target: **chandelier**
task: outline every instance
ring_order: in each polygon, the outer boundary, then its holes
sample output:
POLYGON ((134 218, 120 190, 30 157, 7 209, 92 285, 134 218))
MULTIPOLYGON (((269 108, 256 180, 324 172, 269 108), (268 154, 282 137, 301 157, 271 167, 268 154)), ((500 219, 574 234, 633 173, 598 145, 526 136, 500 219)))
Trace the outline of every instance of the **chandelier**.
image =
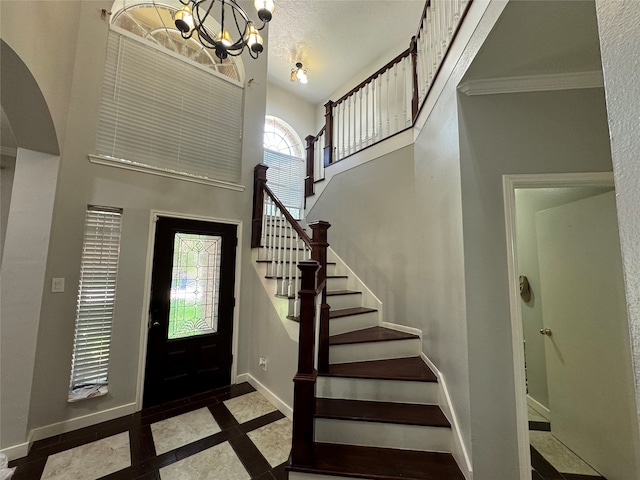
POLYGON ((238 56, 247 48, 252 58, 256 58, 263 50, 263 40, 259 33, 272 18, 274 7, 274 0, 255 0, 254 4, 262 25, 258 28, 236 0, 179 0, 185 6, 176 11, 174 15, 175 24, 184 39, 195 38, 205 47, 214 50, 217 57, 224 61, 229 55, 238 56), (210 16, 220 24, 220 30, 214 35, 205 25, 205 20, 210 16))

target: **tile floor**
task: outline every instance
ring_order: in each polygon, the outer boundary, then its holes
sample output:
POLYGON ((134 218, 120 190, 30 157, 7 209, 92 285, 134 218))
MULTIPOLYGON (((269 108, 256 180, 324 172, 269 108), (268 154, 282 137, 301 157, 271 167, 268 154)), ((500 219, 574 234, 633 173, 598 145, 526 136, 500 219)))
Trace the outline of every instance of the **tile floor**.
POLYGON ((17 468, 13 480, 280 480, 286 479, 284 464, 288 458, 291 447, 291 422, 250 385, 245 383, 209 392, 149 409, 105 423, 35 442, 28 456, 9 463, 17 468))
POLYGON ((551 434, 549 421, 529 406, 529 429, 533 480, 606 480, 574 453, 551 434))

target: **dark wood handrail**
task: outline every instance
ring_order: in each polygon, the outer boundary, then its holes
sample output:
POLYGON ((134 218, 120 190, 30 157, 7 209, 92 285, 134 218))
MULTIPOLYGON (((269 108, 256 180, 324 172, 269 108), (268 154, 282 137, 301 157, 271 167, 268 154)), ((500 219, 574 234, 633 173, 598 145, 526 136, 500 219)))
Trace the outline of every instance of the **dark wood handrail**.
MULTIPOLYGON (((417 42, 422 36, 424 23, 428 16, 429 9, 432 5, 432 0, 426 0, 420 19, 416 34, 412 37, 409 48, 401 53, 337 100, 328 102, 325 106, 326 110, 325 117, 325 125, 315 137, 311 136, 314 140, 313 145, 317 141, 319 136, 324 133, 326 136, 324 154, 324 166, 327 167, 338 160, 334 159, 333 132, 333 107, 343 102, 390 69, 407 56, 411 56, 412 80, 411 116, 412 120, 410 126, 391 135, 380 139, 363 147, 364 149, 414 126, 416 121, 426 102, 426 98, 433 87, 435 79, 441 71, 444 61, 447 57, 450 49, 447 49, 438 65, 424 97, 420 102, 419 95, 417 65, 417 42)), ((451 36, 451 42, 457 34, 473 0, 468 0, 464 8, 460 14, 460 18, 451 36)), ((313 195, 313 188, 305 188, 305 197, 313 195)), ((362 150, 361 149, 340 158, 341 160, 362 150)), ((306 181, 308 183, 313 176, 308 174, 306 181)))
POLYGON ((299 223, 290 213, 268 186, 269 185, 264 184, 264 190, 280 210, 287 220, 288 222, 296 232, 307 245, 311 247, 312 243, 312 240, 300 225, 299 223))
POLYGON ((334 106, 341 103, 361 89, 365 86, 370 83, 402 60, 411 54, 410 47, 372 74, 366 79, 336 101, 333 102, 334 106))

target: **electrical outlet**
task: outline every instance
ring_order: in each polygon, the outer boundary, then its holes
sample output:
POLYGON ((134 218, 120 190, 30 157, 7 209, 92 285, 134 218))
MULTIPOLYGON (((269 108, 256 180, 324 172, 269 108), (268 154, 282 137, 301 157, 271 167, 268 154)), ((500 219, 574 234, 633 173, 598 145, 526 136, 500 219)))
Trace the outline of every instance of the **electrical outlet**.
POLYGON ((259 366, 265 371, 267 371, 267 361, 266 357, 260 357, 259 360, 259 366))

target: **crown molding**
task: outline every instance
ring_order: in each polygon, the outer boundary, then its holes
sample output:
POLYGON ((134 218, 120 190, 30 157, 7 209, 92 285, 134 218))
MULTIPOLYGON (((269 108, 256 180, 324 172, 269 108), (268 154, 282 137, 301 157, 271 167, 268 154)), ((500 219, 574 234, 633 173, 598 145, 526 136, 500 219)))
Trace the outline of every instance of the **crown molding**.
POLYGON ((458 90, 468 96, 528 92, 562 90, 596 88, 603 88, 603 82, 602 71, 594 71, 556 74, 523 76, 515 77, 507 77, 487 79, 470 80, 461 84, 458 88, 458 90))

